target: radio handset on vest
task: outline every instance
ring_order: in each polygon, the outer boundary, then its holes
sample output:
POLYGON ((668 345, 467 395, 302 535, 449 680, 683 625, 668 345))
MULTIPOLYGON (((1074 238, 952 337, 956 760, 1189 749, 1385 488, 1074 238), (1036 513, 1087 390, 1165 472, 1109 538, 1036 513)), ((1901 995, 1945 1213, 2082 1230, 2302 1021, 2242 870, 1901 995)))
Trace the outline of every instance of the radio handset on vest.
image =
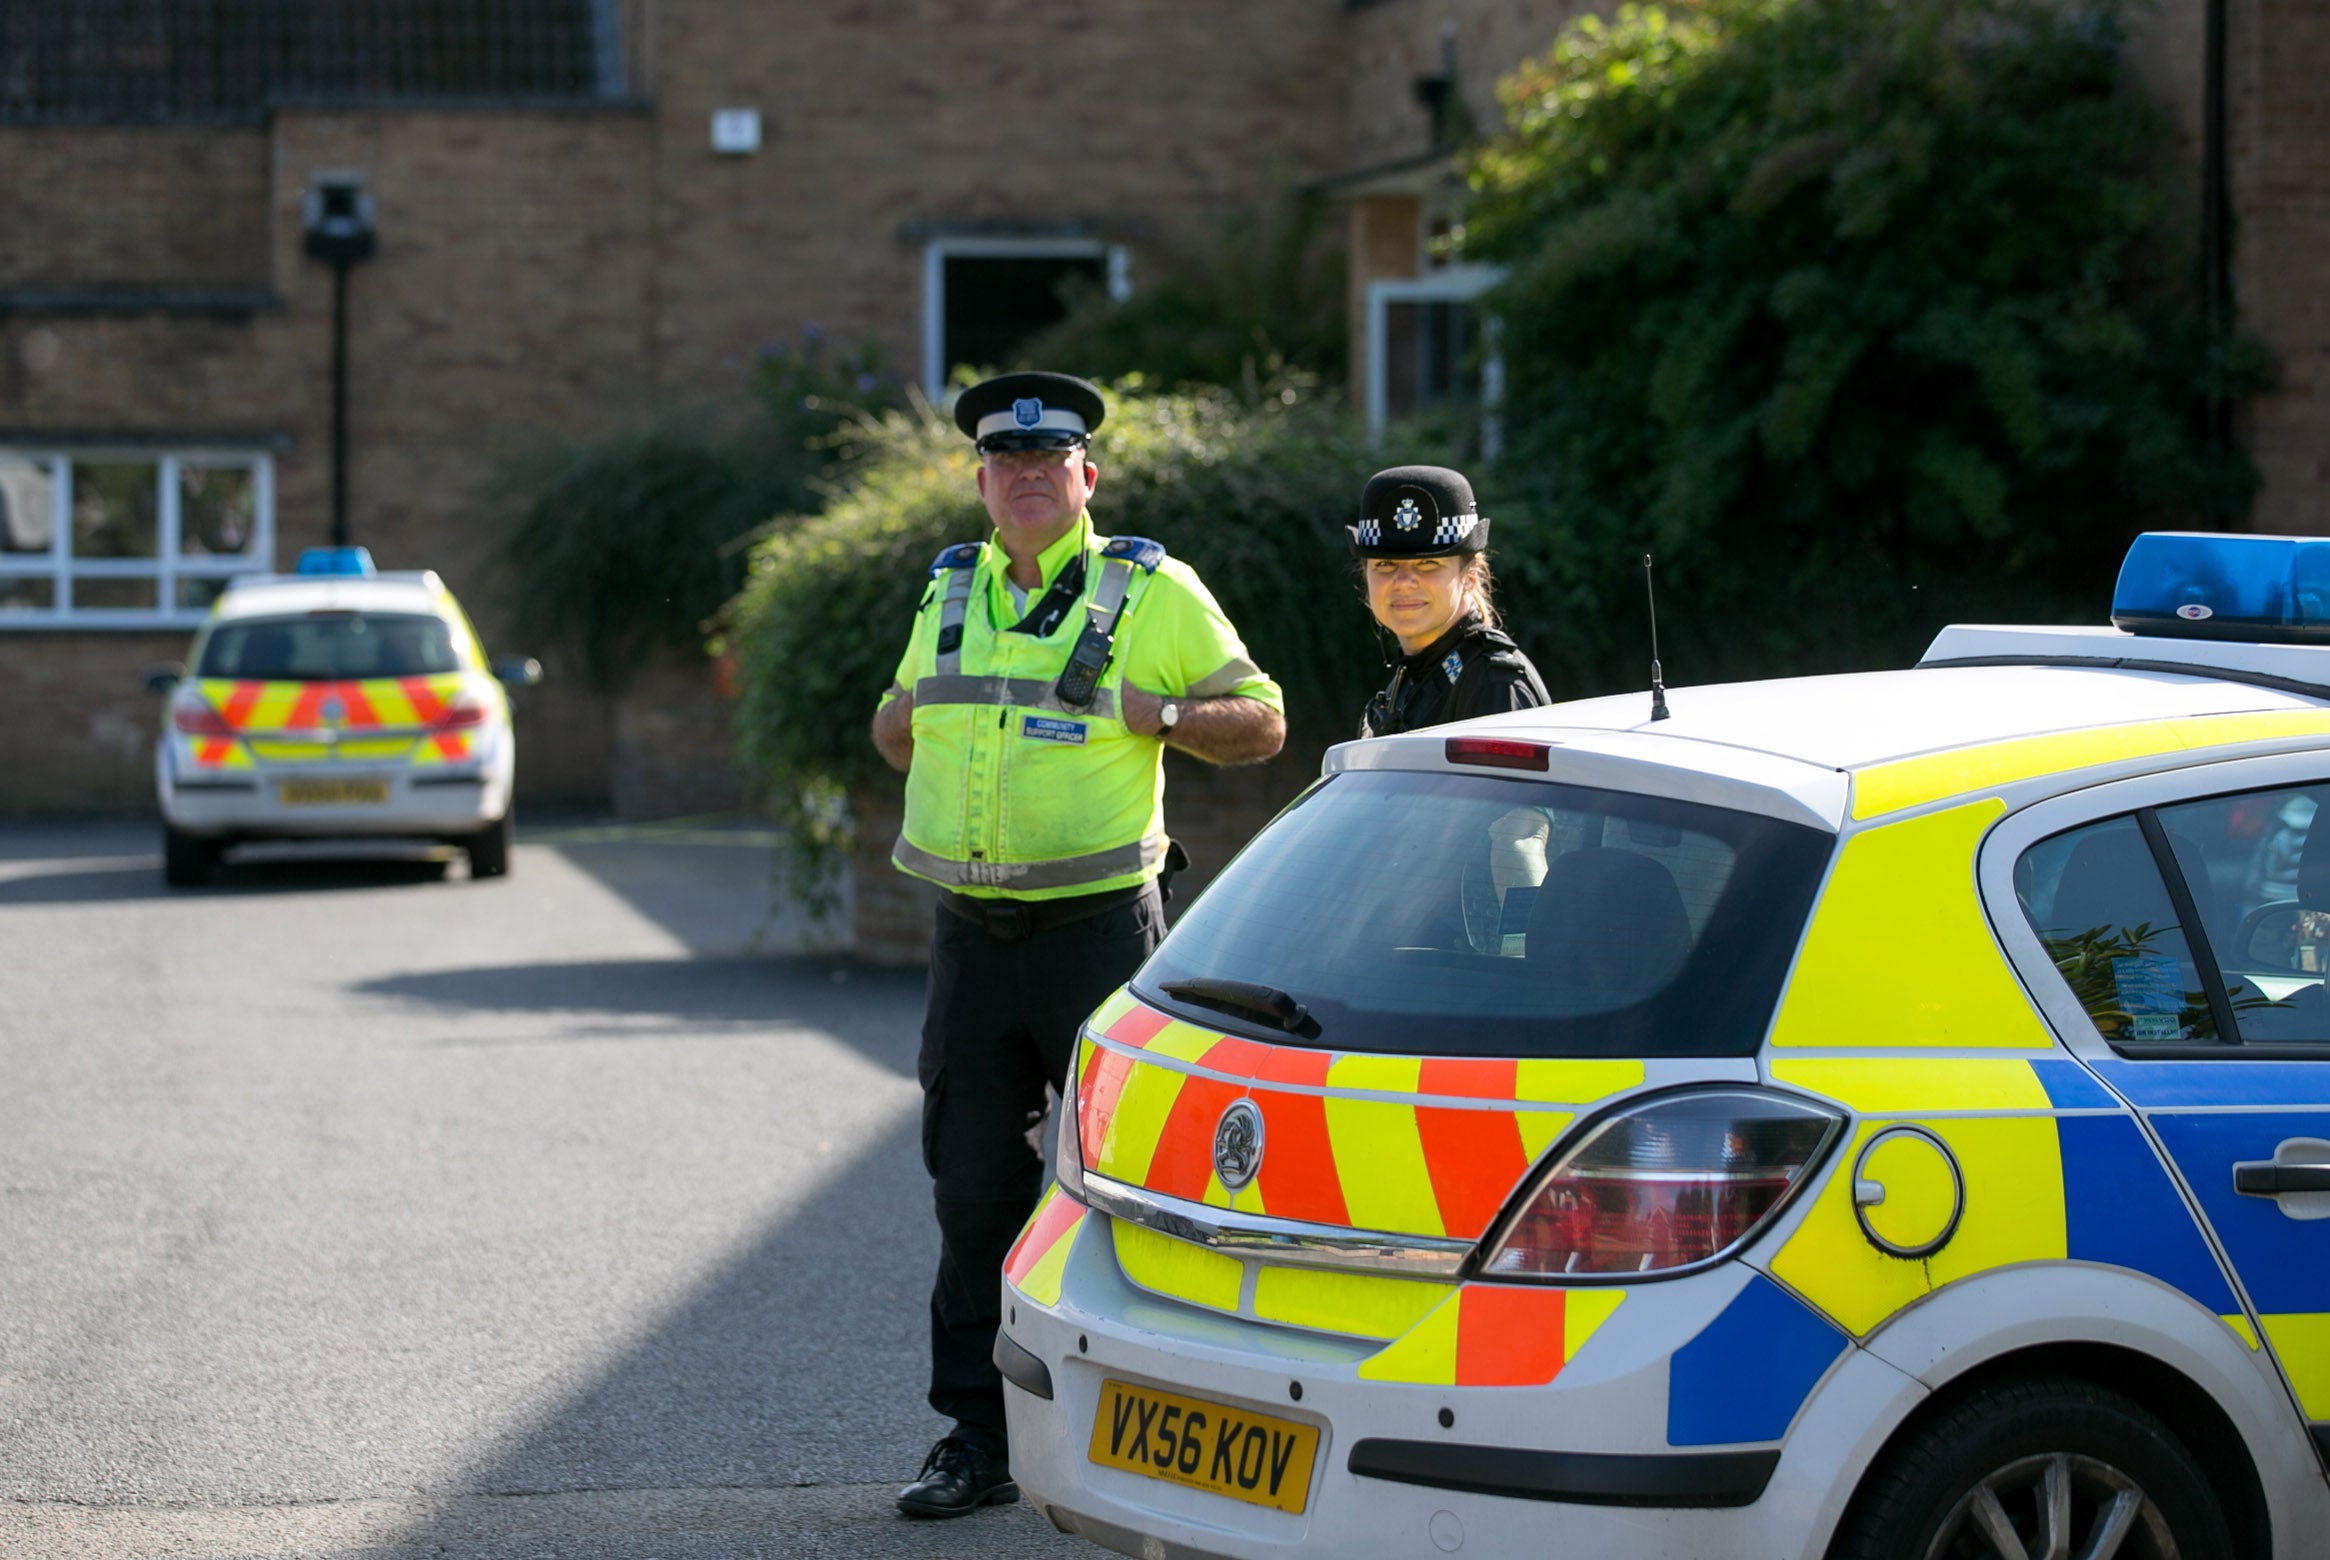
POLYGON ((1055 693, 1062 703, 1081 710, 1091 704, 1112 653, 1113 634, 1088 620, 1081 632, 1055 688, 1055 693))

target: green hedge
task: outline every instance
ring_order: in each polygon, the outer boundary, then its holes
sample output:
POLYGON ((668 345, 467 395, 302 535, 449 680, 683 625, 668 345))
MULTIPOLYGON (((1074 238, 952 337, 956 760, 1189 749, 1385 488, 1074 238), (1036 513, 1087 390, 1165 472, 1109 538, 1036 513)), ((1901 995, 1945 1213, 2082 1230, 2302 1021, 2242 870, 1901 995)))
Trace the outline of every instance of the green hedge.
MULTIPOLYGON (((1091 509, 1103 533, 1151 536, 1195 567, 1236 625, 1254 657, 1285 687, 1292 730, 1301 741, 1344 736, 1382 673, 1382 660, 1347 551, 1345 530, 1367 476, 1380 466, 1433 453, 1400 444, 1372 451, 1340 408, 1296 395, 1249 408, 1222 391, 1150 396, 1120 381, 1093 455, 1102 475, 1091 509)), ((902 651, 933 557, 949 543, 983 538, 991 529, 974 490, 974 452, 961 434, 933 410, 920 408, 871 419, 860 432, 857 457, 820 514, 784 521, 752 553, 749 580, 725 612, 727 647, 736 657, 741 695, 736 727, 741 764, 762 782, 777 816, 829 844, 841 793, 882 771, 866 726, 902 651)))

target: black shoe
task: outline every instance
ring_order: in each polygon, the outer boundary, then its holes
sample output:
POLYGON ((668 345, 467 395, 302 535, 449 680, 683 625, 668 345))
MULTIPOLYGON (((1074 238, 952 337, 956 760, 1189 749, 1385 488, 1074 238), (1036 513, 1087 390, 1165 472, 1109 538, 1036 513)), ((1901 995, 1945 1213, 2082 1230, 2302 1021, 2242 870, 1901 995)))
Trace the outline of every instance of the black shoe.
POLYGON ((900 1511, 907 1516, 925 1518, 950 1518, 968 1514, 986 1505, 1015 1502, 1020 1496, 1005 1459, 993 1457, 964 1440, 951 1435, 938 1441, 929 1453, 917 1479, 901 1491, 895 1500, 900 1511))

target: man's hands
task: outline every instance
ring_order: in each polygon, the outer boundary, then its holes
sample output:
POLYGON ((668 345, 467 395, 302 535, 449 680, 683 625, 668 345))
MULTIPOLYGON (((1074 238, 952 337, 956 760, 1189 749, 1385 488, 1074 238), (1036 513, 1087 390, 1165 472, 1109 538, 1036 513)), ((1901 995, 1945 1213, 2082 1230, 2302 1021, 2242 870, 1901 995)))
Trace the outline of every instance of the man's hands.
MULTIPOLYGON (((1166 743, 1208 762, 1225 766, 1261 762, 1275 755, 1285 740, 1284 717, 1259 700, 1231 694, 1220 698, 1179 698, 1180 716, 1166 743)), ((1128 730, 1138 735, 1160 736, 1160 715, 1167 696, 1143 690, 1128 682, 1119 688, 1120 714, 1128 730)))
POLYGON ((911 691, 894 685, 891 694, 877 708, 871 724, 871 739, 885 762, 901 773, 909 771, 914 745, 911 722, 913 699, 911 691))
MULTIPOLYGON (((1233 695, 1221 697, 1177 700, 1182 710, 1168 743, 1207 762, 1226 766, 1260 762, 1276 755, 1286 736, 1283 716, 1259 700, 1233 695)), ((913 758, 912 693, 895 687, 873 715, 870 738, 886 763, 899 772, 907 772, 913 758)), ((1167 698, 1126 683, 1119 690, 1119 709, 1127 729, 1138 735, 1159 736, 1161 709, 1167 698)))

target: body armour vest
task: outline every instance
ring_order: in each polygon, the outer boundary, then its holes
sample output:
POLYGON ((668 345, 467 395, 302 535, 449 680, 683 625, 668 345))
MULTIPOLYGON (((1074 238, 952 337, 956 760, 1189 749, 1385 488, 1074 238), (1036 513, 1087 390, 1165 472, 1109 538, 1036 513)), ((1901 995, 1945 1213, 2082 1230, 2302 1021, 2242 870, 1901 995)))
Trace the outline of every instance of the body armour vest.
POLYGON ((1032 598, 1020 622, 996 624, 992 576, 1009 562, 998 546, 973 543, 947 549, 933 565, 915 641, 912 723, 914 750, 894 864, 910 874, 971 896, 1051 899, 1138 885, 1157 874, 1164 856, 1162 743, 1127 729, 1119 708, 1123 660, 1109 645, 1141 630, 1139 607, 1165 549, 1138 538, 1105 539, 1086 531, 1084 548, 1054 575, 1053 590, 1075 570, 1083 581, 1073 603, 1032 598))

